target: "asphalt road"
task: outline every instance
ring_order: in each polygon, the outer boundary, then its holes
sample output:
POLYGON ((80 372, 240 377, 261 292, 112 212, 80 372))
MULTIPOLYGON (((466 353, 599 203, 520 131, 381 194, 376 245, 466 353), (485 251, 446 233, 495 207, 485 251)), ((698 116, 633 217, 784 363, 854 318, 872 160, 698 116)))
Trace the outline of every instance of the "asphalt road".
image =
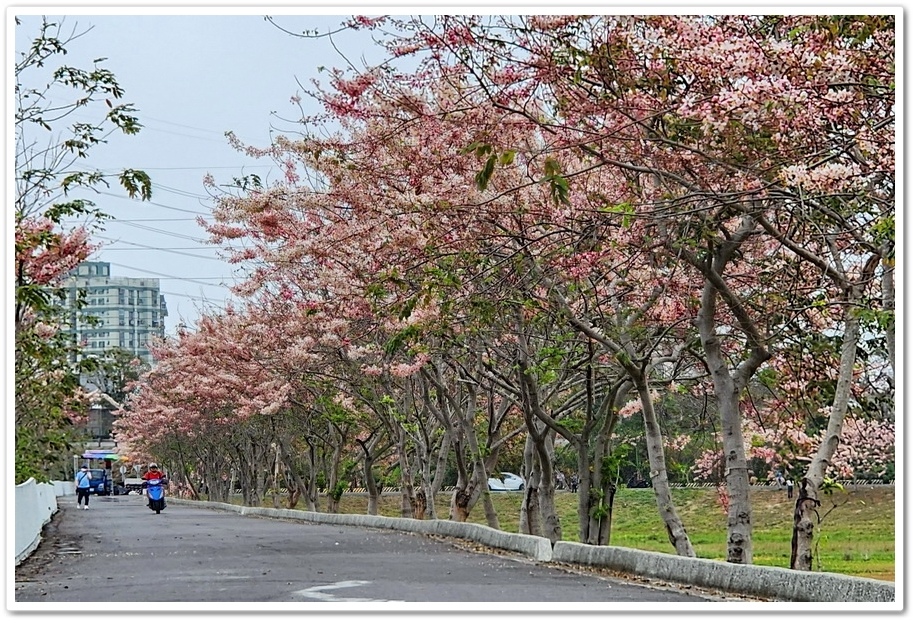
POLYGON ((451 540, 388 531, 260 518, 171 503, 159 516, 146 508, 142 496, 116 496, 107 498, 93 497, 90 510, 77 509, 74 498, 59 498, 60 510, 45 530, 41 545, 16 571, 15 602, 71 602, 130 603, 133 610, 138 602, 195 602, 302 603, 302 610, 317 602, 438 602, 562 602, 580 604, 588 602, 620 602, 639 603, 719 601, 724 598, 661 584, 641 583, 545 564, 451 540))

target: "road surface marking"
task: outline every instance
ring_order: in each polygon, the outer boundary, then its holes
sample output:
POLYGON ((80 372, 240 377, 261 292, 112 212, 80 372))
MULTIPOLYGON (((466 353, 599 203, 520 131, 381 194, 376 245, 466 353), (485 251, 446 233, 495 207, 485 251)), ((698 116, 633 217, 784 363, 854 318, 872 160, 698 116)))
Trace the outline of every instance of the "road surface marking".
POLYGON ((316 586, 294 592, 298 595, 305 598, 323 601, 348 602, 387 602, 392 600, 352 597, 340 597, 330 594, 325 593, 324 591, 333 590, 344 588, 352 588, 370 584, 370 581, 353 580, 338 582, 334 584, 316 586))

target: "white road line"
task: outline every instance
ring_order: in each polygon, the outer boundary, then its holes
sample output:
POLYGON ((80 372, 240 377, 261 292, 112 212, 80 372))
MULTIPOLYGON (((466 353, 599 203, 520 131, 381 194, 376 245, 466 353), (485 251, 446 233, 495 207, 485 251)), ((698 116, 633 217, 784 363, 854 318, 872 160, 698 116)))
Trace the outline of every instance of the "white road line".
POLYGON ((352 588, 370 584, 370 581, 355 580, 338 582, 334 584, 316 586, 296 591, 295 594, 305 598, 323 601, 346 602, 385 602, 394 600, 351 597, 340 597, 322 592, 344 588, 352 588))

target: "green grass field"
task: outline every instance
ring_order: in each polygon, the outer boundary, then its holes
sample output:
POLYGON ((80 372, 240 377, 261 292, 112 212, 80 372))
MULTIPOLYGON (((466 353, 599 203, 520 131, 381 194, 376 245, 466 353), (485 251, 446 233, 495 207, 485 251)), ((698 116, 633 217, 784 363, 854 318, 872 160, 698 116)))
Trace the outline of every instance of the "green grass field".
MULTIPOLYGON (((854 486, 823 500, 820 512, 822 518, 814 570, 860 576, 889 581, 895 581, 895 491, 893 486, 854 486)), ((787 499, 783 490, 756 488, 752 490, 754 564, 789 568, 794 502, 787 499)), ((674 553, 658 515, 651 489, 620 489, 616 495, 613 513, 611 545, 668 553, 674 553)), ((718 502, 715 490, 711 489, 674 489, 673 494, 678 512, 686 527, 698 557, 725 560, 725 514, 718 502)), ((517 532, 521 493, 491 493, 500 521, 500 529, 511 532, 517 532)), ((557 507, 565 540, 578 541, 578 528, 575 495, 565 491, 557 491, 557 507)), ((346 494, 341 501, 340 512, 358 514, 366 513, 365 494, 346 494)), ((386 516, 400 516, 400 493, 386 493, 380 501, 379 514, 386 516)), ((448 518, 449 493, 441 493, 436 500, 437 517, 448 518)), ((486 524, 481 501, 469 517, 472 522, 486 524)), ((323 500, 321 510, 327 510, 323 500)))

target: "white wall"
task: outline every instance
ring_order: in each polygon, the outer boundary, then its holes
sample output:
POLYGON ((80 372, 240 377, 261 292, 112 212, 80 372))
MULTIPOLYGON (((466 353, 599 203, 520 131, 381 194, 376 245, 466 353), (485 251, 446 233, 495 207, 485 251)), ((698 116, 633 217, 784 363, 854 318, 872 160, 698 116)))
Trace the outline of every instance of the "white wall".
POLYGON ((75 483, 69 482, 37 483, 34 479, 30 479, 26 482, 16 486, 15 509, 15 529, 16 565, 20 563, 37 548, 41 538, 41 533, 44 526, 58 510, 57 495, 75 495, 75 483))

